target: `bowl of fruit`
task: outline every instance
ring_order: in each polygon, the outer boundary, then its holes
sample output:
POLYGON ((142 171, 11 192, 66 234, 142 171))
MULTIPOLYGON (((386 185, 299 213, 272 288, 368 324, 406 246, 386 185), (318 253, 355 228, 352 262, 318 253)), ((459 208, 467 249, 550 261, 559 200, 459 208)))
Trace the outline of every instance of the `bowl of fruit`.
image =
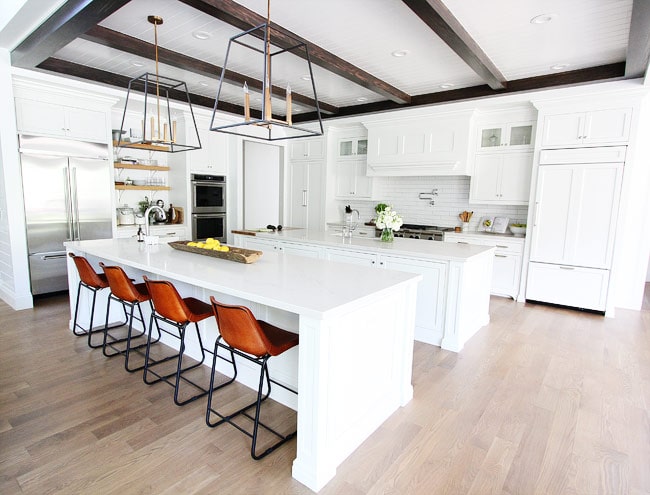
POLYGON ((509 227, 510 231, 512 232, 514 236, 518 237, 522 237, 525 235, 526 231, 526 224, 521 224, 518 223, 514 224, 510 224, 509 227))

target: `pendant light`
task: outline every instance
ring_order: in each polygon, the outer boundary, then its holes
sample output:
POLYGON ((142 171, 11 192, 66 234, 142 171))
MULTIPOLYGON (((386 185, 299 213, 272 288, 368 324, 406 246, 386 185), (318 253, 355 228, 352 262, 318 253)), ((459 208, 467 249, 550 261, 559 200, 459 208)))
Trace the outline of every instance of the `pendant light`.
POLYGON ((230 38, 217 92, 210 130, 272 141, 322 135, 323 128, 307 44, 271 26, 270 17, 270 0, 267 0, 267 22, 230 38), (318 126, 295 125, 292 113, 304 109, 314 111, 318 126), (234 121, 229 117, 227 124, 219 124, 217 110, 240 114, 234 121), (229 66, 243 68, 254 75, 238 77, 229 66), (230 76, 227 82, 226 73, 230 76))
POLYGON ((157 27, 163 23, 162 17, 150 15, 146 18, 154 27, 155 65, 155 74, 147 73, 130 80, 121 124, 119 141, 115 145, 125 148, 138 148, 172 153, 197 149, 202 149, 186 83, 182 81, 159 75, 157 27), (179 100, 187 103, 191 120, 182 118, 185 111, 178 110, 172 113, 169 99, 179 100), (123 141, 121 137, 128 129, 132 130, 129 141, 123 141), (178 124, 179 118, 188 127, 185 133, 178 124), (133 98, 134 94, 142 96, 139 98, 133 98))

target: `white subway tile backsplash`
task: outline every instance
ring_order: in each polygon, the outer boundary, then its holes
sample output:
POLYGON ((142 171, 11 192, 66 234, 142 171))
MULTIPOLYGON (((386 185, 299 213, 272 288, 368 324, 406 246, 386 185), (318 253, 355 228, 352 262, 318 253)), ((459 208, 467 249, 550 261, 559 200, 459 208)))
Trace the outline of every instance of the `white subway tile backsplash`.
POLYGON ((434 225, 453 227, 460 225, 458 214, 465 210, 474 212, 470 224, 470 230, 476 230, 481 216, 508 216, 513 223, 525 223, 528 211, 528 206, 487 205, 469 204, 470 177, 462 176, 427 176, 423 177, 378 177, 374 179, 377 202, 363 202, 341 201, 341 212, 345 204, 349 204, 360 212, 361 220, 366 221, 375 217, 374 207, 379 201, 392 205, 394 209, 400 213, 406 223, 434 225), (419 199, 419 193, 430 193, 437 189, 437 195, 433 198, 434 205, 430 205, 430 200, 419 199))

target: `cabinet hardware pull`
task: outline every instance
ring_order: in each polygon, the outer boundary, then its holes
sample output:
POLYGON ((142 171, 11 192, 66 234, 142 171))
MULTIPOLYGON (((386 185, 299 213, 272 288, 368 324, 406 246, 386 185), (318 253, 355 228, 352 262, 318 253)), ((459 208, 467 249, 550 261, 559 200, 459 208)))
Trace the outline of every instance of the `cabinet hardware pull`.
POLYGON ((564 266, 560 266, 559 268, 565 270, 575 270, 575 267, 564 266))
POLYGON ((494 256, 497 257, 506 258, 509 256, 500 254, 495 254, 494 256))
POLYGON ((469 244, 468 242, 464 241, 457 241, 457 243, 462 244, 469 244))
POLYGON ((510 246, 499 245, 496 245, 497 248, 501 248, 506 249, 510 246))

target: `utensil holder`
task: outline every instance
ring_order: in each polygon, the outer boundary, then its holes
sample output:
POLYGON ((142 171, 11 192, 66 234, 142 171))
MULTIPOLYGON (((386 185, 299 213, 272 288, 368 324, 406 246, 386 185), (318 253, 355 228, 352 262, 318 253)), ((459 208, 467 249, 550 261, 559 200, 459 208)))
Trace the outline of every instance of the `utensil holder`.
POLYGON ((469 222, 462 222, 462 231, 465 232, 469 231, 469 222))

